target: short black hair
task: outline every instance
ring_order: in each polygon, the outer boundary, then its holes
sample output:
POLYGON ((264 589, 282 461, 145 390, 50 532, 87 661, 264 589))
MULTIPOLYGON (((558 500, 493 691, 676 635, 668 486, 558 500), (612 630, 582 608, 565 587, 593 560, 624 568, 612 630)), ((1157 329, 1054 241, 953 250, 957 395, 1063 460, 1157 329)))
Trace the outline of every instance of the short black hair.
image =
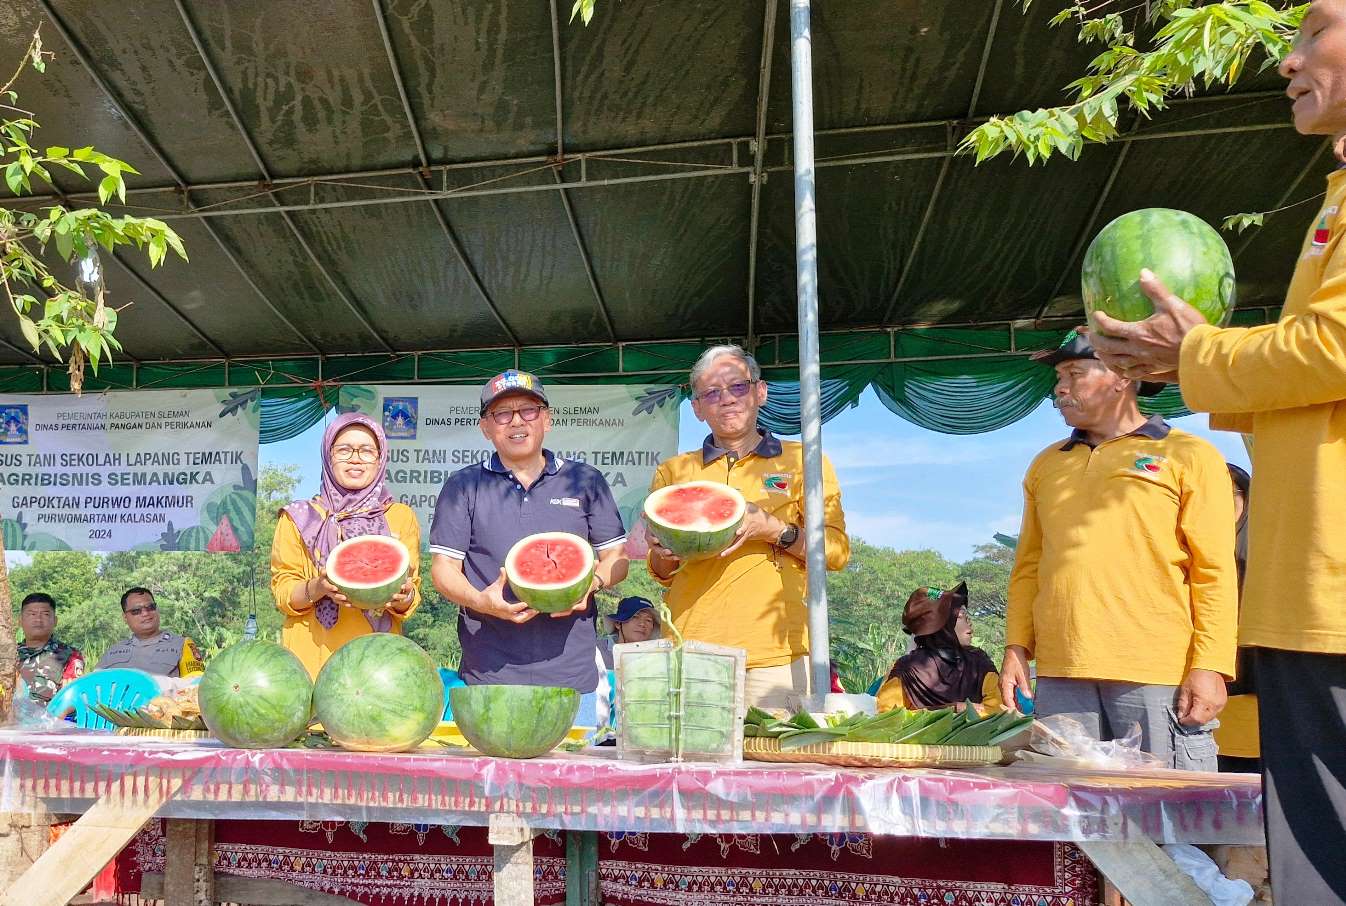
POLYGON ((126 590, 121 597, 121 609, 125 612, 128 598, 133 595, 141 594, 149 596, 153 602, 154 596, 150 590, 144 587, 136 586, 126 590))
POLYGON ((21 603, 20 610, 32 603, 44 603, 50 606, 54 614, 57 608, 54 598, 49 594, 42 592, 31 593, 24 597, 21 603))

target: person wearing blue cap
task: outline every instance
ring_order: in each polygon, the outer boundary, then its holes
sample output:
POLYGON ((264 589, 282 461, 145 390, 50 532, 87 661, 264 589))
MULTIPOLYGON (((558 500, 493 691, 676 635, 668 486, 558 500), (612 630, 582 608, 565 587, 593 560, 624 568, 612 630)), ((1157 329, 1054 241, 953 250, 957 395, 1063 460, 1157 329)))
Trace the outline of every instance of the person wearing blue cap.
POLYGON ((661 628, 659 618, 650 599, 639 596, 629 596, 620 600, 615 613, 605 618, 609 632, 599 640, 599 647, 606 669, 614 669, 613 645, 647 641, 658 637, 661 628))
POLYGON ((459 671, 466 684, 515 684, 571 687, 588 696, 600 685, 592 592, 620 583, 626 577, 625 532, 610 488, 601 471, 587 464, 563 459, 542 446, 551 424, 548 396, 536 375, 510 370, 487 381, 481 393, 480 428, 496 450, 490 458, 455 472, 446 481, 435 508, 430 535, 433 585, 445 598, 459 605, 458 632, 463 651, 459 671), (542 532, 568 532, 587 540, 598 555, 593 582, 571 610, 546 616, 518 601, 509 588, 503 567, 509 548, 526 536, 542 532))

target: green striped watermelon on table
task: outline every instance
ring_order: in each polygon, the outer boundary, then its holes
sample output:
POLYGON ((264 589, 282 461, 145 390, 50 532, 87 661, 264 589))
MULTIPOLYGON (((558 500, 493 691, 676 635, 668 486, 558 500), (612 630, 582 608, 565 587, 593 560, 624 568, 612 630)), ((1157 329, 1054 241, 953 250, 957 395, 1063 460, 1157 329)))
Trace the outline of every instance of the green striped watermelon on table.
POLYGON ((1085 308, 1091 319, 1098 310, 1127 323, 1143 320, 1153 314, 1153 305, 1139 288, 1140 269, 1150 268, 1172 292, 1196 308, 1210 324, 1225 325, 1235 305, 1235 277, 1231 253, 1220 234, 1203 220, 1188 212, 1163 208, 1147 208, 1123 214, 1106 225, 1092 241, 1085 254, 1081 274, 1081 290, 1085 308))
POLYGON ((444 707, 443 683, 434 660, 418 645, 403 636, 382 631, 355 638, 338 649, 320 670, 314 689, 314 710, 325 732, 340 746, 357 751, 393 752, 413 749, 430 736, 442 718, 444 707))
POLYGON ((294 654, 274 642, 253 639, 232 645, 210 660, 198 690, 198 700, 204 721, 214 736, 228 745, 240 748, 267 748, 288 745, 304 732, 311 718, 313 684, 306 669, 294 654))
POLYGON ((490 756, 513 758, 532 758, 549 752, 566 737, 576 718, 581 695, 572 688, 541 686, 484 684, 455 687, 449 691, 454 720, 460 732, 477 751, 490 756))

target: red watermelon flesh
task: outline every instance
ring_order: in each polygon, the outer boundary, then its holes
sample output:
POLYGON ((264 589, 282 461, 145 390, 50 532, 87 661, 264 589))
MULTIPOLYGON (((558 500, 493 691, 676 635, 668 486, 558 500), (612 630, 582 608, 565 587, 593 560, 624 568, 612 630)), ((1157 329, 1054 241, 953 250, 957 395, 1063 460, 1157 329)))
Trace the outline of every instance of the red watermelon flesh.
POLYGON ((363 544, 345 548, 334 559, 336 569, 345 580, 362 583, 371 583, 383 581, 398 572, 402 564, 402 558, 385 544, 363 544))
POLYGON ((515 556, 513 563, 518 578, 530 584, 547 585, 572 582, 584 574, 589 564, 589 558, 578 541, 560 540, 544 537, 530 542, 522 547, 515 556))
POLYGON ((726 484, 702 480, 664 487, 652 492, 646 499, 643 512, 651 534, 679 558, 694 558, 719 553, 732 543, 745 514, 746 502, 738 490, 726 484))
POLYGON ((518 599, 539 611, 553 613, 568 611, 586 595, 590 588, 595 562, 593 549, 584 538, 566 532, 552 532, 533 535, 523 538, 512 547, 506 559, 505 568, 510 587, 518 599))
POLYGON ((241 547, 240 543, 227 516, 222 516, 214 533, 207 543, 205 550, 209 552, 241 552, 241 547))
POLYGON ((675 525, 691 527, 703 520, 714 525, 719 525, 735 517, 738 508, 736 500, 703 486, 693 485, 674 489, 662 497, 654 512, 659 518, 675 525))
POLYGON ((354 604, 367 609, 383 608, 401 588, 410 569, 410 556, 405 546, 397 539, 380 535, 365 535, 346 540, 333 549, 326 560, 326 569, 329 580, 354 604))

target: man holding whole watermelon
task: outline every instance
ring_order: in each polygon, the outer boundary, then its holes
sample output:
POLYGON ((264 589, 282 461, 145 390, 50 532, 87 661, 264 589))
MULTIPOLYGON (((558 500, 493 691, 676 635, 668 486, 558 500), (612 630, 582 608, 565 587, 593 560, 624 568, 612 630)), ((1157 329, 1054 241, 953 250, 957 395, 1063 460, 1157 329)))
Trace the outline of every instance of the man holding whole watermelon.
MULTIPOLYGON (((1346 247, 1341 238, 1346 229, 1346 168, 1328 176, 1325 197, 1304 240, 1278 322, 1251 328, 1216 328, 1147 270, 1139 278, 1156 311, 1150 318, 1132 324, 1097 315, 1093 340, 1103 361, 1126 378, 1179 381, 1187 407, 1211 414, 1211 427, 1250 434, 1258 492, 1251 501, 1249 550, 1239 642, 1253 648, 1260 712, 1266 822, 1275 902, 1320 906, 1346 902, 1346 676, 1346 529, 1342 520, 1346 492, 1346 247)), ((1313 0, 1293 49, 1280 66, 1293 106, 1294 126, 1301 134, 1332 136, 1337 159, 1346 161, 1346 0, 1313 0)))

